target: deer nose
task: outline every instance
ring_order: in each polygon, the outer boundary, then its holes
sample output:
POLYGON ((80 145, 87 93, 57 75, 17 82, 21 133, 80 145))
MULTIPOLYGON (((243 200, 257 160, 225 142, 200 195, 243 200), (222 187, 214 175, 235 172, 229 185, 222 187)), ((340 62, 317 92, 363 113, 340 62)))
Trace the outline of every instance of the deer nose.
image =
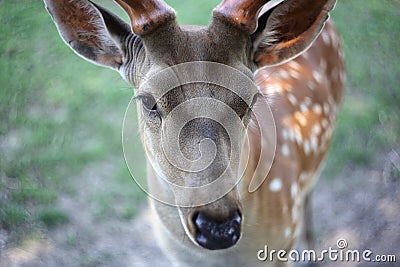
POLYGON ((242 218, 239 211, 235 211, 228 219, 224 220, 216 220, 209 216, 206 211, 199 211, 193 215, 192 219, 196 229, 195 239, 198 244, 203 247, 207 249, 213 250, 224 249, 228 248, 236 244, 240 237, 241 231, 241 222, 242 218))

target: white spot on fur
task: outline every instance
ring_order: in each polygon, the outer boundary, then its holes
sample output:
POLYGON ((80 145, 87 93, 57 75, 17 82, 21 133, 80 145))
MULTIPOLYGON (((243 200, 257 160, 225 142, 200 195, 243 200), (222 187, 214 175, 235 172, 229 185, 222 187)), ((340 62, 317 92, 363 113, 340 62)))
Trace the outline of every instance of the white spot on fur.
POLYGON ((271 84, 273 85, 269 85, 267 89, 268 94, 281 93, 283 92, 283 90, 282 86, 281 86, 278 84, 271 84))
POLYGON ((302 137, 301 129, 299 125, 295 124, 297 125, 294 126, 295 138, 298 144, 301 144, 303 140, 302 137))
POLYGON ((312 99, 310 97, 306 96, 304 99, 304 103, 307 107, 311 105, 312 103, 312 99))
POLYGON ((311 132, 313 132, 311 133, 318 136, 321 132, 321 126, 317 123, 315 125, 314 123, 314 127, 313 125, 311 132))
POLYGON ((323 32, 321 35, 321 36, 323 40, 324 44, 329 45, 330 45, 331 41, 330 35, 326 32, 323 32))
POLYGON ((287 140, 289 137, 289 133, 287 129, 282 129, 282 138, 283 140, 287 140))
POLYGON ((318 139, 315 135, 311 135, 310 138, 310 142, 311 150, 315 152, 317 152, 318 146, 318 139))
POLYGON ((314 104, 312 108, 313 112, 318 115, 321 115, 322 113, 322 108, 320 104, 314 104))
POLYGON ((287 96, 290 103, 294 106, 297 104, 297 98, 292 94, 288 94, 287 96))
POLYGON ((327 116, 328 115, 330 111, 330 107, 328 103, 324 103, 323 106, 324 112, 327 116))
POLYGON ((298 71, 294 70, 290 70, 290 74, 292 78, 296 79, 300 79, 301 77, 300 73, 298 71))
POLYGON ((298 194, 296 198, 294 200, 294 205, 298 207, 300 207, 302 199, 300 195, 298 194))
POLYGON ((297 206, 293 205, 292 210, 292 219, 293 221, 297 220, 298 216, 298 213, 297 206))
POLYGON ((310 53, 309 55, 308 51, 305 52, 301 54, 303 55, 301 55, 304 59, 308 60, 310 57, 310 53))
POLYGON ((278 75, 282 77, 284 79, 288 79, 289 77, 289 75, 287 71, 282 69, 282 70, 279 71, 278 75))
POLYGON ((308 107, 307 106, 305 103, 301 103, 300 106, 300 111, 304 113, 308 111, 308 107))
POLYGON ((284 234, 283 232, 285 238, 288 238, 291 234, 291 228, 290 227, 286 227, 284 230, 284 234))
POLYGON ((290 67, 297 70, 301 69, 301 65, 295 61, 293 60, 288 63, 289 67, 290 67))
POLYGON ((281 151, 282 155, 287 156, 285 157, 289 156, 290 153, 289 148, 287 144, 283 144, 281 148, 281 151))
MULTIPOLYGON (((296 112, 294 116, 295 116, 296 120, 301 124, 299 125, 305 126, 307 124, 307 120, 305 116, 300 112, 296 112)), ((303 105, 303 108, 304 106, 306 110, 308 108, 303 105)))
POLYGON ((296 182, 293 182, 291 186, 291 197, 294 199, 297 195, 298 191, 298 187, 296 182))
POLYGON ((305 155, 309 155, 310 153, 310 144, 308 140, 306 140, 305 142, 304 140, 303 147, 303 148, 305 155))
POLYGON ((308 179, 309 175, 305 172, 301 172, 299 177, 300 181, 304 182, 305 181, 308 179))
POLYGON ((315 90, 316 89, 316 85, 315 82, 314 82, 310 80, 307 82, 307 87, 311 90, 315 90))
POLYGON ((296 135, 295 131, 291 130, 289 132, 289 138, 291 141, 295 141, 296 137, 296 135))
POLYGON ((269 187, 270 191, 275 192, 279 192, 282 188, 282 182, 280 178, 275 178, 270 182, 269 187))
POLYGON ((326 71, 327 67, 327 63, 325 59, 323 58, 321 58, 320 61, 320 68, 324 71, 326 71))
POLYGON ((312 73, 313 77, 317 83, 321 83, 323 82, 323 78, 320 72, 315 70, 313 70, 312 73))

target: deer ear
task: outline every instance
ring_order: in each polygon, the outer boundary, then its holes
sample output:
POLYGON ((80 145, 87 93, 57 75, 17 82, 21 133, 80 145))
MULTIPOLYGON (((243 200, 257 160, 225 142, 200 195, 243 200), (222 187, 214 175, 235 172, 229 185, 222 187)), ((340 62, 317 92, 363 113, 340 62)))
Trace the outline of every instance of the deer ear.
POLYGON ((77 54, 90 61, 97 64, 113 68, 118 70, 123 61, 124 50, 122 45, 125 38, 131 34, 129 25, 105 9, 87 0, 44 0, 46 7, 52 18, 62 38, 77 54))
POLYGON ((325 23, 329 16, 329 11, 333 9, 336 0, 290 0, 282 1, 281 2, 267 10, 261 13, 258 20, 258 27, 255 33, 251 35, 253 42, 253 60, 259 67, 275 65, 283 63, 295 57, 308 48, 316 38, 321 31, 325 23))

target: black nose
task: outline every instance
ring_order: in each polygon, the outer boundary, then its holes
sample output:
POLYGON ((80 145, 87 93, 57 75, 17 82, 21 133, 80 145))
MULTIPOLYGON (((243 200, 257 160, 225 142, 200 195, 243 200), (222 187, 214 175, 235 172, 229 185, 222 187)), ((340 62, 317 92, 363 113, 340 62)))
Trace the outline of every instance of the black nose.
POLYGON ((195 213, 192 219, 196 228, 196 233, 195 238, 198 244, 203 247, 210 250, 225 249, 230 247, 236 244, 239 239, 240 235, 241 223, 241 215, 239 211, 234 212, 230 218, 223 220, 212 219, 206 212, 202 211, 195 213))

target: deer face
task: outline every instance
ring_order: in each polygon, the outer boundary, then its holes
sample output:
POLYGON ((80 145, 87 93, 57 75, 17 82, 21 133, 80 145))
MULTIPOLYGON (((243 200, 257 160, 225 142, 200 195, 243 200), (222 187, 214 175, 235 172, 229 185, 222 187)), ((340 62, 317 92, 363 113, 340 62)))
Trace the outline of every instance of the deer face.
MULTIPOLYGON (((328 11, 333 8, 334 0, 240 1, 224 1, 214 10, 212 23, 206 27, 181 27, 175 22, 175 12, 160 0, 150 1, 115 0, 129 14, 131 21, 130 26, 102 7, 87 0, 45 0, 47 7, 63 39, 79 55, 95 63, 115 69, 135 88, 141 137, 148 158, 148 181, 151 194, 166 203, 176 205, 182 228, 193 243, 207 249, 226 249, 236 244, 240 237, 244 213, 237 184, 242 175, 242 161, 248 123, 255 118, 252 112, 253 103, 266 103, 252 82, 254 70, 262 66, 278 64, 293 58, 307 48, 317 36, 328 16, 328 11)), ((166 219, 166 228, 178 227, 166 219)))
POLYGON ((149 167, 152 171, 148 178, 150 182, 150 191, 157 198, 177 207, 183 228, 192 241, 208 249, 220 249, 229 247, 236 243, 240 237, 242 217, 241 205, 236 185, 240 178, 239 164, 242 146, 246 136, 246 128, 251 116, 251 107, 259 94, 255 87, 251 88, 252 77, 249 67, 235 55, 236 59, 227 52, 221 51, 215 54, 209 52, 209 44, 218 40, 212 38, 213 33, 206 28, 199 28, 194 31, 180 29, 176 32, 177 40, 190 40, 190 48, 180 46, 179 42, 175 43, 172 48, 179 56, 173 61, 160 61, 150 64, 151 68, 146 74, 146 79, 141 80, 136 94, 141 136, 148 157, 149 167), (228 80, 245 79, 249 84, 246 91, 239 88, 227 88, 222 85, 230 84, 236 87, 244 82, 233 83, 228 80), (164 66, 174 66, 169 69, 164 66), (225 62, 221 64, 215 62, 225 62))
POLYGON ((232 96, 232 102, 227 102, 227 98, 221 94, 233 94, 223 88, 200 83, 172 89, 171 94, 175 95, 177 91, 184 96, 178 102, 162 99, 157 102, 157 107, 149 110, 144 101, 138 104, 141 120, 140 124, 143 143, 152 173, 149 174, 150 188, 152 195, 168 203, 176 205, 180 215, 182 224, 189 237, 204 247, 211 249, 228 247, 237 242, 240 235, 241 215, 239 196, 235 184, 238 178, 239 160, 232 157, 232 151, 240 151, 245 136, 244 125, 250 109, 245 102, 236 96, 232 96), (233 105, 242 109, 241 120, 230 120, 229 116, 238 115, 224 112, 233 105), (202 110, 206 101, 215 113, 210 117, 207 110, 202 110), (205 240, 212 228, 219 233, 211 240, 205 240), (226 128, 227 122, 231 124, 229 134, 226 128), (168 191, 167 198, 162 196, 168 191), (158 194, 157 190, 163 191, 158 194), (222 179, 224 185, 220 184, 222 179))

